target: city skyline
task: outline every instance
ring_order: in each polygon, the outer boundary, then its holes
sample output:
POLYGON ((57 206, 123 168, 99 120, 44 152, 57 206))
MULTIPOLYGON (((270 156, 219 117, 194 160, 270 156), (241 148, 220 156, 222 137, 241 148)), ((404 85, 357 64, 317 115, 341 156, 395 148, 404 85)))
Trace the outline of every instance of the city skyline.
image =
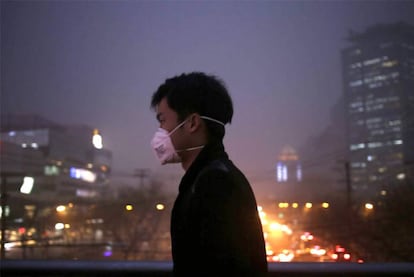
POLYGON ((274 167, 281 149, 288 144, 298 149, 312 136, 316 136, 330 123, 329 112, 343 93, 342 84, 340 51, 348 45, 346 39, 350 30, 361 32, 373 25, 404 21, 413 25, 414 3, 408 1, 344 2, 305 1, 287 2, 160 2, 17 2, 1 1, 2 37, 1 41, 2 71, 1 112, 35 113, 62 124, 84 123, 99 129, 103 135, 104 145, 113 151, 114 173, 132 173, 137 168, 148 168, 160 174, 182 174, 180 166, 161 167, 152 153, 149 142, 158 125, 149 107, 151 94, 166 78, 185 72, 197 70, 215 74, 224 80, 233 98, 235 110, 234 122, 227 127, 225 145, 233 161, 240 166, 257 190, 261 182, 274 181, 274 167))

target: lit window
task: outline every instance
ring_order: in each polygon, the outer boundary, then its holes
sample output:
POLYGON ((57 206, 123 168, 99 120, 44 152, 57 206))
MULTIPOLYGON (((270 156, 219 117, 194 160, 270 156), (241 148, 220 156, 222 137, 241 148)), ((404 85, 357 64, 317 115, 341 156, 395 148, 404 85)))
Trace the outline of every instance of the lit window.
POLYGON ((362 67, 362 64, 359 62, 355 63, 354 63, 350 65, 350 68, 353 69, 362 67))
POLYGON ((353 162, 352 164, 351 162, 351 167, 354 168, 364 168, 366 167, 366 163, 362 162, 353 162))
POLYGON ((399 173, 401 174, 397 174, 396 178, 399 180, 404 180, 405 178, 405 174, 403 173, 399 173))
POLYGON ((277 166, 277 180, 278 182, 282 182, 282 169, 283 165, 282 163, 278 163, 277 166))
POLYGON ((369 180, 371 181, 375 181, 378 180, 378 176, 374 175, 370 175, 372 176, 369 176, 369 180))
POLYGON ((286 165, 284 165, 282 171, 282 181, 287 181, 288 179, 288 170, 286 165))
POLYGON ((386 167, 380 167, 382 168, 378 168, 378 172, 383 173, 386 171, 386 167))
POLYGON ((357 144, 352 144, 350 147, 351 152, 353 150, 363 149, 365 148, 365 144, 364 143, 361 143, 357 144))
POLYGON ((297 171, 296 173, 297 181, 301 181, 302 179, 302 170, 300 165, 297 166, 297 171))
POLYGON ((399 124, 401 124, 401 120, 392 120, 394 121, 390 121, 387 123, 391 126, 401 125, 399 124))
POLYGON ((383 143, 381 142, 370 142, 372 143, 368 143, 368 148, 375 148, 382 147, 383 145, 383 143))
POLYGON ((394 60, 392 61, 386 61, 382 63, 382 66, 385 67, 392 67, 397 65, 398 63, 398 61, 394 60))
POLYGON ((34 178, 32 177, 24 177, 23 183, 20 189, 20 192, 24 194, 30 194, 32 191, 34 183, 34 178))
POLYGON ((363 106, 363 105, 362 101, 357 101, 359 102, 354 102, 350 104, 350 107, 353 108, 357 108, 363 106))
POLYGON ((381 59, 379 58, 373 58, 375 59, 367 60, 363 62, 364 66, 372 65, 377 63, 381 62, 381 59))
POLYGON ((370 118, 366 120, 367 125, 369 123, 378 123, 382 121, 382 119, 378 117, 374 118, 370 118))
POLYGON ((57 166, 53 165, 46 165, 44 168, 44 174, 48 176, 57 175, 59 175, 59 168, 57 166))
POLYGON ((394 143, 395 145, 399 145, 403 144, 403 141, 401 140, 395 140, 394 143))
POLYGON ((357 81, 353 81, 349 83, 350 87, 354 87, 361 86, 363 84, 362 80, 355 80, 357 81))

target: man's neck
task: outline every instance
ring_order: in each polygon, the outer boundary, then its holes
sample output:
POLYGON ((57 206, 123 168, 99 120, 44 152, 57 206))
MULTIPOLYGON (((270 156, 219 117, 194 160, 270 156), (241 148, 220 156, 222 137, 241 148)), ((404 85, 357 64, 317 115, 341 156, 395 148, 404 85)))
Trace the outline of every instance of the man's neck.
POLYGON ((193 151, 187 152, 185 156, 183 157, 182 158, 182 163, 181 161, 182 168, 186 171, 190 168, 191 164, 192 164, 199 154, 201 152, 202 148, 198 149, 193 151))

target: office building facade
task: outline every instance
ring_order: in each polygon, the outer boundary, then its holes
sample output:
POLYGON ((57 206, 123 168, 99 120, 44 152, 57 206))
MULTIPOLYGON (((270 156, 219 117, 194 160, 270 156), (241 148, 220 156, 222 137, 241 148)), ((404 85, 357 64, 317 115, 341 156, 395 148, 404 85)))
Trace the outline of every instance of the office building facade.
POLYGON ((102 139, 97 130, 85 125, 68 126, 62 125, 36 115, 3 115, 2 119, 1 134, 2 149, 1 153, 2 175, 8 176, 10 193, 21 193, 18 188, 22 186, 22 181, 25 176, 34 178, 30 191, 22 192, 39 198, 66 199, 87 198, 104 197, 108 186, 111 169, 112 153, 102 147, 102 139))
POLYGON ((397 23, 386 25, 376 25, 361 33, 351 33, 348 39, 351 45, 342 51, 342 58, 347 136, 348 156, 350 167, 350 181, 352 190, 356 198, 372 198, 386 196, 388 190, 402 182, 406 182, 412 173, 413 169, 412 163, 414 159, 414 27, 405 23, 397 23))

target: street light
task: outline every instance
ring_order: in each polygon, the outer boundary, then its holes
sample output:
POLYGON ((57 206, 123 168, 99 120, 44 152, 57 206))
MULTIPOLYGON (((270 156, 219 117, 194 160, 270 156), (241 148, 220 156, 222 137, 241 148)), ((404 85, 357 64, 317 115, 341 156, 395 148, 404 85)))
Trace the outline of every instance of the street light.
POLYGON ((62 213, 66 211, 66 207, 64 205, 60 205, 56 207, 56 211, 59 213, 62 213))
POLYGON ((365 205, 365 209, 370 210, 372 210, 374 208, 373 204, 369 203, 366 203, 365 205))
POLYGON ((63 230, 65 228, 65 224, 63 223, 56 223, 55 225, 55 229, 58 230, 63 230))

